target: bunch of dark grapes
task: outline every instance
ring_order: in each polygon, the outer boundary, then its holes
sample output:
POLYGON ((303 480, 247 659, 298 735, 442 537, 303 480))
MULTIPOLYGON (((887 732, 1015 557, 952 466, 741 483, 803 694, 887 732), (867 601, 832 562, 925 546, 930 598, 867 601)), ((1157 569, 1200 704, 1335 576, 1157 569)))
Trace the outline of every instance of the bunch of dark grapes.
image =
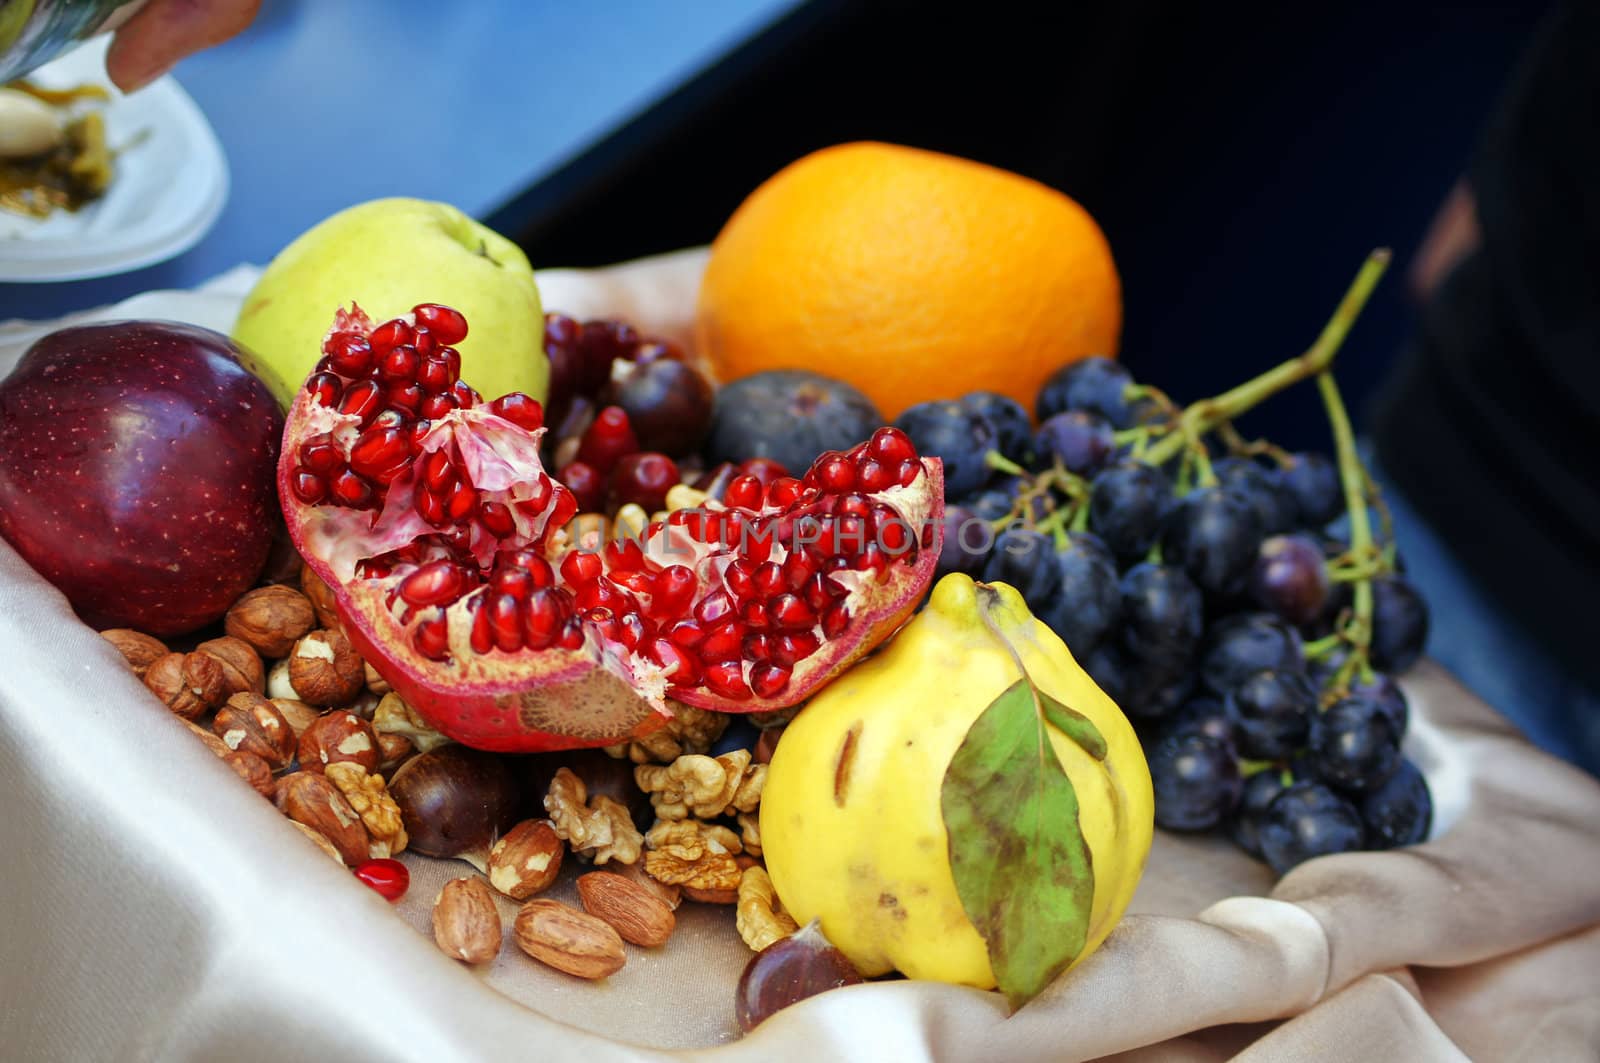
POLYGON ((1330 457, 1213 437, 1146 455, 1146 443, 1174 430, 1180 411, 1154 389, 1140 387, 1117 362, 1093 357, 1065 367, 1047 382, 1037 397, 1035 430, 1024 408, 989 392, 912 407, 897 421, 920 449, 946 461, 948 499, 941 569, 1012 584, 1139 728, 1154 783, 1158 825, 1180 831, 1222 831, 1280 873, 1318 854, 1409 845, 1426 838, 1433 814, 1427 783, 1401 750, 1408 719, 1406 700, 1392 678, 1420 657, 1427 634, 1427 604, 1392 561, 1355 573, 1348 546, 1330 528, 1346 511, 1339 465, 1330 457), (1349 636, 1353 581, 1370 579, 1372 606, 1369 646, 1353 661, 1349 636))

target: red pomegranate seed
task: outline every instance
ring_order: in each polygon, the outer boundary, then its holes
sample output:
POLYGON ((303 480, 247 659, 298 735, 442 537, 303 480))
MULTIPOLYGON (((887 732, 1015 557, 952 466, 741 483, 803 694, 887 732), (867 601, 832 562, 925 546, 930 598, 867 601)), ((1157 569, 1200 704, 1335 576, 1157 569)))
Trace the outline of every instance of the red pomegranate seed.
POLYGON ((420 461, 419 474, 421 482, 429 490, 436 493, 444 492, 456 482, 455 468, 448 453, 442 449, 430 453, 420 461))
POLYGON ((468 324, 466 318, 458 311, 450 307, 438 304, 427 303, 414 306, 412 313, 418 324, 427 326, 440 344, 457 344, 468 335, 468 324))
POLYGON ((773 651, 773 641, 770 635, 764 634, 752 634, 743 641, 742 656, 750 661, 764 661, 771 658, 773 651))
POLYGON ((524 601, 536 586, 531 574, 527 569, 502 567, 495 570, 490 581, 491 585, 495 590, 524 601))
POLYGON ((640 451, 639 444, 625 411, 619 406, 607 406, 598 413, 594 421, 581 438, 576 458, 601 473, 608 473, 622 456, 640 451))
POLYGON ((441 419, 457 408, 457 402, 454 396, 447 394, 430 394, 423 399, 418 408, 419 415, 430 420, 441 419))
POLYGON ((874 518, 877 545, 891 558, 898 558, 912 548, 912 536, 910 527, 897 513, 884 507, 881 511, 875 509, 874 518))
POLYGON ((592 583, 600 576, 603 570, 603 563, 599 555, 592 552, 575 550, 567 554, 561 563, 560 570, 563 581, 570 587, 582 587, 592 583))
POLYGON ((628 571, 641 571, 645 565, 645 555, 639 541, 633 537, 628 539, 611 540, 603 545, 602 554, 608 567, 615 570, 628 571))
POLYGON ((364 427, 376 417, 382 407, 383 392, 381 387, 377 382, 370 380, 363 380, 352 385, 338 402, 339 412, 360 418, 360 427, 364 427))
POLYGON ((868 544, 856 560, 855 567, 862 571, 872 570, 875 574, 875 581, 881 583, 887 580, 890 560, 887 554, 875 541, 868 544))
POLYGON ((495 399, 490 405, 491 412, 531 432, 543 427, 544 423, 543 407, 538 401, 520 392, 512 392, 495 399))
POLYGON ((603 504, 605 488, 604 478, 596 468, 581 460, 575 460, 563 467, 558 474, 562 482, 572 494, 581 512, 594 512, 599 510, 603 504))
POLYGON ((413 382, 391 384, 384 397, 387 403, 404 411, 409 415, 415 415, 420 412, 422 402, 426 396, 419 385, 413 382))
POLYGON ((414 646, 423 656, 433 660, 445 660, 449 654, 448 631, 448 621, 444 612, 440 611, 424 620, 415 627, 412 638, 414 646))
POLYGON ((705 686, 721 697, 736 701, 747 700, 750 696, 750 690, 743 677, 743 663, 737 659, 708 665, 704 673, 703 681, 705 686))
POLYGON ((760 598, 765 599, 769 598, 785 589, 786 583, 782 568, 778 563, 769 561, 758 565, 753 576, 757 593, 760 598))
POLYGON ((778 637, 773 644, 771 659, 776 663, 792 668, 795 663, 809 656, 821 647, 820 639, 808 631, 787 633, 778 637))
POLYGON ((410 433, 412 444, 414 450, 421 450, 426 437, 433 427, 431 419, 423 418, 412 423, 410 427, 410 433))
POLYGON ((670 565, 655 576, 652 592, 651 612, 658 616, 677 616, 685 610, 699 585, 693 570, 683 565, 670 565))
POLYGON ((923 471, 921 463, 915 460, 902 462, 898 469, 897 480, 900 486, 909 487, 923 471))
POLYGON ((379 473, 407 462, 410 456, 410 447, 408 435, 403 429, 372 427, 361 435, 351 449, 350 464, 355 471, 369 477, 376 477, 379 473))
POLYGON ((799 480, 786 476, 775 479, 766 489, 765 497, 767 505, 778 507, 787 507, 795 503, 799 495, 802 486, 799 480))
POLYGON ((451 377, 448 361, 436 354, 423 358, 416 374, 417 383, 431 396, 444 397, 455 380, 451 377))
POLYGON ((816 613, 803 599, 791 593, 782 593, 771 599, 767 604, 767 617, 772 626, 781 630, 797 632, 810 630, 816 623, 817 617, 816 613))
POLYGON ((421 358, 415 346, 408 343, 395 346, 386 352, 378 363, 377 375, 379 380, 389 383, 408 383, 415 382, 421 362, 421 358))
POLYGON ((624 613, 619 618, 619 640, 632 653, 654 636, 654 627, 636 613, 624 613))
POLYGON ((458 481, 451 488, 445 499, 446 512, 451 521, 459 522, 464 520, 473 513, 477 505, 477 493, 471 484, 465 481, 458 481))
POLYGON ((828 608, 822 618, 822 625, 824 636, 829 639, 837 638, 847 628, 850 619, 847 607, 844 602, 837 602, 828 608))
POLYGON ((814 573, 814 568, 805 554, 800 552, 791 552, 785 559, 781 567, 784 588, 794 591, 801 591, 814 573))
POLYGON ((478 505, 478 517, 486 529, 497 538, 508 538, 515 530, 515 521, 510 509, 502 503, 485 500, 478 505))
POLYGON ((379 325, 369 334, 369 342, 373 349, 382 354, 398 345, 410 343, 413 337, 412 327, 401 319, 395 318, 379 325))
POLYGON ((748 629, 758 632, 767 630, 770 625, 768 620, 764 603, 758 600, 752 600, 744 603, 740 611, 740 615, 748 629))
POLYGON ((667 679, 676 686, 692 686, 699 681, 699 668, 693 657, 668 638, 654 638, 647 647, 648 656, 669 673, 667 679))
POLYGON ((776 537, 776 529, 774 520, 759 517, 749 520, 744 519, 737 513, 730 513, 727 518, 730 525, 729 544, 741 548, 747 560, 755 564, 763 563, 770 557, 772 546, 776 537))
POLYGON ((291 487, 297 498, 309 505, 317 504, 327 497, 328 489, 326 482, 319 476, 303 468, 296 469, 291 482, 291 487))
POLYGON ((364 508, 372 502, 374 495, 372 485, 353 471, 346 469, 332 477, 329 488, 334 499, 349 508, 364 508))
POLYGON ((563 598, 560 592, 550 587, 540 587, 530 593, 524 613, 524 632, 526 644, 530 649, 541 650, 549 647, 562 635, 563 625, 568 618, 563 598))
POLYGON ((745 633, 744 625, 736 620, 731 620, 710 630, 705 636, 697 650, 704 661, 720 661, 738 657, 742 652, 745 633))
POLYGON ((504 593, 490 593, 485 610, 496 647, 503 652, 511 653, 521 649, 523 645, 523 621, 518 600, 514 596, 504 593))
POLYGON ((750 676, 750 687, 756 696, 764 699, 774 697, 783 691, 789 682, 791 674, 790 669, 771 661, 756 664, 752 669, 750 676))
POLYGON ((724 591, 714 591, 706 596, 696 607, 695 616, 702 624, 714 625, 734 614, 736 607, 730 595, 724 591))
POLYGON ((324 406, 333 406, 341 401, 343 385, 339 378, 333 374, 324 372, 314 374, 306 381, 305 388, 313 396, 314 403, 324 406))
POLYGON ((410 882, 409 870, 402 862, 389 858, 374 858, 357 865, 353 872, 356 878, 390 902, 396 902, 407 892, 410 882))
POLYGON ((857 469, 857 482, 860 489, 868 493, 878 493, 896 484, 896 466, 887 465, 869 457, 860 463, 857 469))
POLYGON ((301 445, 299 452, 300 461, 308 470, 320 474, 327 474, 342 468, 344 464, 344 457, 329 435, 321 434, 311 438, 301 445))
POLYGON ((608 578, 627 590, 636 594, 654 594, 654 578, 650 573, 643 571, 619 571, 613 566, 609 571, 608 578))
POLYGON ((730 563, 724 573, 724 580, 731 595, 741 602, 756 595, 756 587, 753 572, 753 568, 747 560, 740 558, 730 563))
POLYGON ((458 400, 461 409, 470 409, 476 407, 481 401, 481 396, 464 381, 458 380, 452 385, 450 393, 458 400))
POLYGON ((366 337, 358 332, 341 331, 332 334, 324 343, 323 351, 327 355, 330 369, 346 377, 361 377, 370 370, 373 360, 372 348, 366 337))
POLYGON ((872 504, 862 495, 852 493, 836 497, 832 509, 833 514, 842 516, 849 515, 864 517, 872 513, 872 504))
POLYGON ((602 607, 595 607, 584 612, 583 616, 601 638, 611 642, 617 642, 620 634, 620 626, 615 616, 609 609, 602 607))
POLYGON ((494 647, 494 639, 485 605, 486 598, 483 594, 468 599, 467 608, 471 618, 469 634, 469 641, 474 653, 481 655, 491 652, 494 647))
POLYGON ((816 573, 807 581, 804 592, 805 600, 811 608, 820 612, 825 609, 845 593, 839 585, 822 573, 816 573))
POLYGON ((761 481, 752 475, 740 475, 730 482, 723 496, 724 503, 729 506, 750 509, 760 509, 763 491, 761 481))
POLYGON ((667 629, 666 634, 675 644, 686 649, 694 649, 700 646, 706 637, 705 629, 698 621, 691 619, 683 619, 675 622, 667 629))
POLYGON ((908 436, 900 429, 892 427, 882 427, 874 432, 868 444, 868 453, 874 458, 888 466, 895 467, 902 461, 915 459, 917 455, 915 448, 908 436))
POLYGON ((415 347, 421 357, 426 358, 432 354, 439 344, 433 332, 425 326, 418 324, 413 330, 413 336, 411 345, 415 347))
POLYGON ((585 632, 581 622, 575 617, 570 617, 564 623, 557 645, 561 648, 575 651, 583 648, 586 641, 585 632))
POLYGON ((789 470, 781 463, 768 457, 753 457, 739 464, 739 472, 756 478, 764 489, 778 479, 789 475, 789 470))
POLYGON ((553 483, 547 475, 540 473, 536 480, 528 487, 528 497, 516 504, 531 516, 542 514, 549 503, 552 492, 554 488, 553 483))
POLYGON ((551 531, 563 528, 578 511, 577 501, 572 492, 563 486, 558 486, 555 491, 555 497, 548 516, 544 534, 548 535, 551 531))
POLYGON ((368 428, 373 429, 400 428, 406 425, 408 418, 404 411, 393 408, 388 408, 381 411, 377 416, 373 418, 368 428))
POLYGON ((844 456, 835 455, 824 459, 819 459, 814 469, 818 486, 828 493, 838 493, 850 491, 856 486, 857 476, 855 466, 844 456))
POLYGON ((681 478, 676 463, 667 455, 655 452, 625 454, 616 461, 609 478, 611 495, 617 504, 637 504, 649 513, 665 507, 665 497, 670 488, 680 482, 681 478))
POLYGON ((408 576, 400 584, 398 590, 401 597, 410 604, 418 607, 444 605, 458 598, 476 583, 476 579, 469 576, 467 569, 451 561, 440 559, 424 565, 408 576))

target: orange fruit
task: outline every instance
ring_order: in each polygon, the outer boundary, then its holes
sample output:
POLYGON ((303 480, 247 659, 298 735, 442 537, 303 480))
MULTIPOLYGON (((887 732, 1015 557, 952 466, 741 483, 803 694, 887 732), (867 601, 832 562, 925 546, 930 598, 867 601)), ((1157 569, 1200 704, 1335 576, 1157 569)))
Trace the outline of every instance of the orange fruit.
POLYGON ((1105 237, 1089 214, 1070 197, 1026 177, 967 160, 903 146, 866 142, 829 147, 796 161, 763 183, 737 209, 713 243, 696 310, 696 342, 724 382, 767 369, 808 369, 855 384, 891 419, 909 405, 981 389, 1004 393, 1031 409, 1040 384, 1059 366, 1089 355, 1115 355, 1121 326, 1120 282, 1105 237))

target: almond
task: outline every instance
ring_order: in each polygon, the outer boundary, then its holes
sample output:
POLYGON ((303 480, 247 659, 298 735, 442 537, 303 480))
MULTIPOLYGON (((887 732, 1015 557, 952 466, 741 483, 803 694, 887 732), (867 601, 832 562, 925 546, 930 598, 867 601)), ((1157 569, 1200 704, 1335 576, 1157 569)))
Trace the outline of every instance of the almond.
POLYGON ((475 877, 463 877, 446 883, 435 901, 432 914, 432 924, 435 941, 441 950, 453 958, 472 964, 486 963, 497 957, 502 941, 502 925, 493 895, 483 880, 475 877))
POLYGON ((550 899, 536 898, 523 905, 515 920, 513 931, 519 947, 531 957, 568 974, 591 980, 605 978, 623 967, 626 961, 624 944, 617 932, 603 920, 550 899))
POLYGON ((623 940, 642 947, 655 947, 665 943, 675 929, 675 917, 671 908, 651 890, 619 874, 597 870, 580 876, 577 881, 577 887, 584 910, 611 925, 623 940))

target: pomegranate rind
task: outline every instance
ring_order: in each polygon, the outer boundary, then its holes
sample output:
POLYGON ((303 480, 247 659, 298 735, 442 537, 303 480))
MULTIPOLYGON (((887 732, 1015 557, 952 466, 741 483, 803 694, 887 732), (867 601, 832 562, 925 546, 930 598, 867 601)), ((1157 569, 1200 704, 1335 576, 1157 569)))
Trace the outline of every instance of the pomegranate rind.
POLYGON ((692 707, 729 714, 771 712, 801 704, 887 640, 903 625, 926 595, 932 583, 943 540, 943 488, 942 463, 936 458, 921 458, 925 472, 908 488, 897 488, 873 497, 889 501, 914 529, 926 525, 932 528, 932 544, 919 549, 915 565, 892 564, 888 581, 879 584, 867 573, 849 573, 857 578, 849 598, 852 620, 843 635, 823 643, 820 649, 795 665, 789 683, 778 697, 763 698, 753 693, 747 700, 730 700, 704 688, 671 688, 670 698, 692 707))

